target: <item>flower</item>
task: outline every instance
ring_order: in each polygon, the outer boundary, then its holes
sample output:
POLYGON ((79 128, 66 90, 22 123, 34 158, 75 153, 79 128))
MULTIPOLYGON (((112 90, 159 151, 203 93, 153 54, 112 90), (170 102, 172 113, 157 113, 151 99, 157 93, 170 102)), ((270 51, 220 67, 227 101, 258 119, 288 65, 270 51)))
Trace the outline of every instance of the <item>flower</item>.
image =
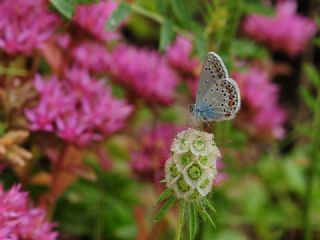
POLYGON ((199 131, 192 129, 188 129, 178 134, 171 147, 172 153, 171 157, 166 161, 165 168, 165 178, 168 188, 173 189, 177 198, 192 201, 198 200, 206 196, 212 189, 213 182, 217 175, 217 166, 216 168, 217 159, 221 158, 221 154, 215 144, 213 134, 199 131), (181 144, 183 141, 183 151, 181 151, 181 144))
POLYGON ((200 69, 201 68, 199 59, 195 57, 191 57, 192 52, 193 48, 192 42, 188 39, 182 36, 178 36, 173 44, 169 46, 166 52, 166 56, 170 65, 176 70, 180 78, 184 80, 187 84, 194 98, 195 98, 198 85, 200 69))
POLYGON ((140 141, 141 147, 140 149, 131 152, 131 162, 130 164, 132 169, 136 174, 138 176, 143 179, 151 180, 157 183, 164 177, 163 173, 165 162, 169 158, 170 154, 170 145, 172 140, 177 133, 182 130, 183 127, 168 123, 162 123, 157 125, 153 128, 144 129, 141 133, 140 141))
POLYGON ((41 96, 38 105, 32 109, 25 110, 25 114, 30 123, 30 129, 33 131, 43 131, 54 132, 61 138, 66 141, 81 147, 88 145, 93 141, 100 141, 112 133, 124 127, 127 118, 133 110, 124 100, 119 100, 112 97, 111 89, 105 85, 102 80, 98 81, 92 78, 86 70, 75 67, 65 72, 65 81, 60 81, 54 76, 48 81, 43 80, 41 76, 37 76, 34 82, 35 87, 41 96))
POLYGON ((49 11, 46 0, 18 0, 12 1, 8 0, 0 1, 0 13, 1 17, 0 22, 0 49, 3 49, 6 53, 11 54, 21 53, 24 54, 30 54, 34 49, 38 48, 53 35, 60 22, 58 17, 53 12, 49 11))
POLYGON ((10 190, 6 191, 4 190, 2 185, 0 183, 0 239, 17 239, 40 240, 38 239, 47 240, 53 240, 57 239, 58 233, 52 229, 55 226, 47 221, 45 211, 40 208, 34 208, 31 204, 28 197, 27 193, 21 191, 21 186, 17 185, 13 186, 10 190))
POLYGON ((296 14, 296 3, 293 1, 285 1, 277 3, 277 14, 273 17, 269 17, 255 14, 255 15, 248 16, 243 25, 245 31, 247 35, 275 50, 281 50, 291 55, 297 55, 303 50, 307 43, 315 34, 317 30, 316 24, 311 20, 305 17, 296 14))
POLYGON ((107 71, 109 69, 110 61, 110 55, 107 50, 106 47, 99 43, 95 42, 83 42, 72 49, 72 53, 71 54, 73 58, 80 66, 92 71, 99 72, 107 71))
POLYGON ((187 72, 191 72, 195 70, 199 65, 200 64, 198 59, 196 58, 192 58, 190 57, 193 49, 192 42, 188 39, 182 36, 178 36, 175 41, 172 45, 168 47, 166 54, 167 57, 170 64, 174 67, 182 71, 187 72))
POLYGON ((284 137, 285 133, 283 125, 287 117, 285 110, 278 104, 278 97, 279 91, 278 87, 270 82, 268 74, 264 71, 255 67, 253 67, 246 72, 240 73, 232 73, 233 76, 237 81, 241 91, 242 99, 242 111, 239 112, 238 123, 250 133, 255 136, 280 139, 284 137))
POLYGON ((141 49, 131 46, 123 44, 119 44, 112 52, 112 63, 110 67, 110 71, 116 81, 128 87, 135 94, 151 102, 163 104, 167 104, 173 101, 173 93, 178 83, 177 76, 168 64, 164 56, 155 51, 152 51, 141 48, 141 49))
POLYGON ((97 3, 92 4, 80 5, 77 6, 73 20, 77 24, 83 29, 91 34, 91 35, 99 40, 112 40, 118 38, 118 34, 115 32, 106 30, 106 24, 112 15, 112 14, 117 7, 117 3, 112 0, 107 0, 105 1, 101 1, 97 3))

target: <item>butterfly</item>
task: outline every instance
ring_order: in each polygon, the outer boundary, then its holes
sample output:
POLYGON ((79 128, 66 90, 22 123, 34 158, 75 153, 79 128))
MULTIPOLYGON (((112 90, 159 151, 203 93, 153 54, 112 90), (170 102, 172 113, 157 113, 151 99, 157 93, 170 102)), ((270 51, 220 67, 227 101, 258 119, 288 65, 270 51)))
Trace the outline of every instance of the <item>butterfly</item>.
POLYGON ((215 52, 209 52, 206 58, 201 71, 200 80, 195 103, 191 106, 190 110, 198 121, 204 122, 228 120, 234 118, 240 107, 240 91, 237 84, 233 79, 229 78, 227 70, 221 58, 215 52))

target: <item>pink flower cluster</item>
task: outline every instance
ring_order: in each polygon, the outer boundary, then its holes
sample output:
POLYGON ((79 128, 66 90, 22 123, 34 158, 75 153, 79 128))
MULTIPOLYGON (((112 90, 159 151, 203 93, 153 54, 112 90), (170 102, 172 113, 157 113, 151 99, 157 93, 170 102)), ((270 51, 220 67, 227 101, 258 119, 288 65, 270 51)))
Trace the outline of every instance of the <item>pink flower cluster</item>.
POLYGON ((76 9, 75 15, 73 19, 75 23, 79 25, 82 29, 90 33, 94 37, 100 40, 106 41, 107 40, 112 40, 118 38, 118 33, 111 31, 107 31, 106 26, 107 22, 112 15, 113 11, 117 8, 117 3, 113 0, 103 0, 98 3, 94 4, 82 5, 78 5, 76 9))
POLYGON ((101 72, 108 71, 110 67, 111 61, 110 53, 107 51, 106 46, 96 42, 83 42, 72 49, 72 53, 71 54, 76 63, 85 68, 91 71, 97 72, 101 72))
POLYGON ((103 80, 97 81, 94 79, 84 70, 80 70, 76 67, 66 72, 66 77, 64 81, 60 81, 54 76, 48 81, 43 80, 40 76, 37 76, 34 82, 34 86, 41 96, 38 104, 35 108, 26 110, 25 113, 27 118, 30 122, 30 129, 34 131, 43 131, 54 132, 61 138, 66 141, 81 147, 88 145, 91 141, 97 141, 101 140, 108 135, 124 127, 125 121, 132 111, 132 107, 126 104, 125 100, 117 100, 112 97, 111 89, 105 86, 103 80))
POLYGON ((247 34, 249 36, 275 50, 281 50, 291 55, 297 55, 303 50, 307 43, 315 34, 317 30, 316 24, 311 20, 305 17, 296 14, 296 3, 293 1, 283 1, 278 3, 276 16, 270 17, 259 15, 254 15, 248 16, 244 23, 244 30, 247 34))
POLYGON ((151 102, 167 104, 173 101, 173 93, 178 83, 178 79, 174 71, 172 70, 167 62, 166 58, 155 51, 140 49, 132 46, 121 44, 115 48, 111 54, 112 56, 112 62, 110 69, 111 74, 115 80, 129 88, 134 94, 142 97, 151 102))
POLYGON ((171 66, 176 70, 181 79, 185 80, 190 90, 194 97, 197 90, 199 78, 200 62, 197 58, 191 56, 193 49, 192 42, 188 39, 182 36, 178 36, 173 44, 169 46, 166 52, 166 56, 171 66))
POLYGON ((35 48, 39 48, 43 42, 49 39, 55 31, 60 21, 58 17, 52 12, 48 10, 47 0, 27 0, 29 1, 21 0, 2 0, 0 3, 0 49, 3 49, 6 53, 11 54, 21 53, 26 54, 30 54, 35 48))
POLYGON ((131 166, 133 170, 140 178, 155 181, 153 182, 158 183, 164 176, 164 166, 166 161, 170 156, 170 147, 174 138, 178 132, 180 132, 183 128, 180 126, 168 123, 162 123, 157 125, 153 128, 145 129, 141 132, 140 139, 140 143, 141 149, 138 151, 133 151, 131 154, 131 166))
POLYGON ((244 127, 252 134, 258 136, 280 139, 285 136, 285 131, 283 125, 287 118, 287 114, 283 108, 278 105, 278 87, 274 84, 270 83, 268 73, 260 69, 254 67, 245 72, 232 74, 234 79, 236 79, 241 91, 242 103, 242 108, 238 118, 242 125, 244 127))
POLYGON ((21 186, 17 185, 13 186, 10 190, 6 191, 4 190, 2 185, 0 183, 0 239, 5 240, 17 240, 21 239, 36 240, 54 240, 58 238, 58 233, 53 230, 53 225, 47 221, 45 212, 41 209, 32 207, 29 201, 28 197, 28 193, 21 191, 21 186))

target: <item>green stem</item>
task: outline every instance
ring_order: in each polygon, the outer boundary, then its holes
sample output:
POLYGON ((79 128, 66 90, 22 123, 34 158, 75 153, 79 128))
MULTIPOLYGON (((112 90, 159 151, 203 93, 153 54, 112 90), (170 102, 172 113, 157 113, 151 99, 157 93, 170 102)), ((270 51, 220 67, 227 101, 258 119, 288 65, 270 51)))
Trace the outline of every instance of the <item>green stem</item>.
POLYGON ((180 204, 179 208, 180 206, 179 213, 179 221, 176 234, 175 240, 180 240, 181 236, 182 228, 184 224, 185 207, 185 202, 183 201, 182 200, 180 204))
POLYGON ((317 173, 318 163, 320 161, 318 152, 320 147, 320 137, 319 139, 320 131, 320 90, 318 90, 317 97, 316 107, 313 126, 314 131, 310 151, 310 165, 308 171, 308 178, 306 183, 305 206, 303 215, 304 229, 304 240, 312 240, 311 216, 312 200, 315 182, 317 173))
MULTIPOLYGON (((136 4, 132 4, 131 6, 131 10, 136 13, 140 15, 150 19, 160 24, 163 24, 166 19, 166 18, 160 15, 150 11, 136 4)), ((190 39, 193 36, 176 25, 173 25, 172 30, 178 33, 181 33, 189 37, 190 39)))

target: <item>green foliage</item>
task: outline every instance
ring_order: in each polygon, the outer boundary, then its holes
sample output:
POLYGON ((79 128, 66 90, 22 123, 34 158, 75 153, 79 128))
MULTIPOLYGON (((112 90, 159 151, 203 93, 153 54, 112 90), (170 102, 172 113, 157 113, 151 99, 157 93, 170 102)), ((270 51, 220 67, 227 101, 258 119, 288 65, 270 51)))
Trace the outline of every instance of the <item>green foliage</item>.
POLYGON ((115 173, 99 172, 98 173, 98 182, 90 182, 82 180, 75 183, 64 195, 59 201, 54 214, 54 219, 59 220, 59 228, 70 233, 81 236, 86 236, 91 239, 97 238, 102 239, 133 239, 136 234, 136 227, 132 210, 132 206, 137 203, 135 192, 137 191, 137 185, 129 178, 115 173))
POLYGON ((96 2, 96 0, 50 0, 50 2, 55 9, 63 16, 68 19, 71 19, 74 13, 76 6, 80 4, 90 4, 96 2))
POLYGON ((167 46, 171 43, 173 36, 173 26, 171 21, 169 20, 165 20, 161 25, 160 33, 160 37, 159 50, 162 51, 166 50, 167 46))
POLYGON ((154 217, 154 221, 158 221, 162 220, 162 219, 171 208, 172 208, 176 201, 176 199, 174 195, 171 195, 163 204, 158 211, 154 217))
POLYGON ((118 27, 121 22, 128 16, 131 11, 131 8, 129 4, 124 3, 120 3, 117 8, 113 13, 108 22, 107 21, 106 29, 109 31, 113 30, 118 27))
POLYGON ((165 200, 173 194, 173 193, 172 189, 167 189, 163 191, 158 198, 157 203, 158 204, 159 204, 163 201, 165 200))
POLYGON ((189 239, 191 240, 195 238, 198 228, 198 223, 197 214, 198 216, 196 209, 194 205, 194 203, 189 203, 187 206, 188 223, 189 229, 189 239))

